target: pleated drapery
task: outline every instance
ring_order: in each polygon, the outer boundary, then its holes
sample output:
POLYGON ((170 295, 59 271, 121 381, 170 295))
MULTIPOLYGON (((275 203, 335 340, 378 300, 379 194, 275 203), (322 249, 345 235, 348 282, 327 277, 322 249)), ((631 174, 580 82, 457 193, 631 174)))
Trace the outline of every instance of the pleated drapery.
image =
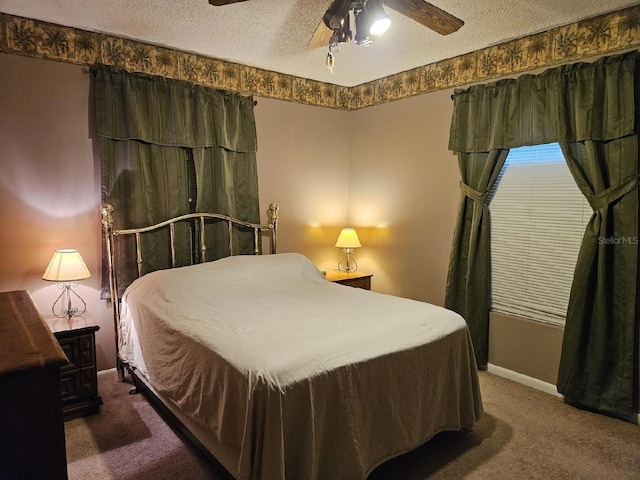
POLYGON ((487 193, 465 180, 468 171, 488 169, 487 159, 507 149, 527 145, 560 142, 571 172, 594 210, 583 240, 575 272, 567 314, 558 384, 558 390, 574 403, 628 419, 632 414, 635 353, 638 231, 638 138, 636 134, 636 51, 625 54, 603 58, 591 64, 580 63, 551 69, 539 75, 529 75, 455 91, 449 148, 459 154, 463 195, 452 251, 445 304, 465 317, 475 335, 474 346, 479 366, 487 363, 487 330, 485 323, 490 306, 490 267, 490 247, 487 234, 490 219, 488 208, 475 223, 469 198, 466 193, 471 186, 481 194, 487 193))
MULTIPOLYGON (((256 158, 254 152, 240 152, 219 148, 197 148, 193 150, 198 192, 196 210, 210 212, 233 212, 231 216, 255 223, 259 223, 260 219, 258 196, 258 179, 256 158), (251 198, 255 201, 246 201, 251 198)), ((249 254, 254 251, 254 242, 253 231, 234 226, 232 252, 229 251, 229 244, 227 224, 222 222, 207 223, 205 232, 207 261, 238 253, 249 254)))
POLYGON ((187 147, 219 147, 238 152, 256 152, 257 146, 252 97, 246 97, 236 93, 217 90, 186 82, 155 76, 131 73, 103 65, 97 65, 96 91, 98 136, 115 140, 138 140, 159 145, 187 147))
MULTIPOLYGON (((102 201, 113 204, 115 228, 135 228, 152 224, 195 210, 220 213, 252 222, 259 222, 257 170, 255 153, 257 149, 253 99, 235 93, 216 90, 187 82, 143 74, 135 74, 104 65, 96 65, 95 72, 96 117, 102 164, 102 201), (195 179, 189 172, 195 170, 195 179)), ((145 272, 168 267, 168 230, 142 236, 143 264, 145 272)), ((199 237, 188 224, 176 226, 177 265, 186 265, 192 262, 199 237)), ((134 245, 122 244, 118 251, 120 271, 131 280, 136 276, 130 252, 134 245)), ((238 232, 235 253, 253 253, 253 232, 238 232)), ((218 243, 212 238, 207 250, 209 260, 228 255, 228 241, 218 243)))
POLYGON ((548 70, 539 75, 524 75, 515 79, 507 79, 488 84, 473 86, 465 90, 456 90, 454 97, 454 109, 450 133, 449 149, 456 152, 488 152, 492 150, 556 142, 575 142, 587 140, 606 141, 634 134, 635 116, 634 93, 634 77, 636 52, 630 54, 605 57, 591 64, 577 63, 548 70))
MULTIPOLYGON (((116 228, 134 228, 157 223, 172 217, 189 212, 189 196, 187 167, 184 149, 177 147, 165 147, 133 140, 127 141, 116 141, 100 138, 100 148, 102 176, 102 200, 114 205, 114 217, 116 228)), ((141 237, 144 270, 147 272, 170 267, 170 258, 167 254, 170 243, 168 229, 147 233, 141 237)), ((135 239, 131 237, 119 237, 116 251, 119 274, 119 286, 122 290, 137 277, 137 268, 135 250, 135 239)), ((176 260, 178 265, 186 265, 191 263, 191 234, 187 224, 176 225, 176 260)), ((103 268, 103 280, 102 284, 103 296, 109 292, 106 268, 103 268)))
POLYGON ((638 359, 635 340, 638 251, 638 135, 633 135, 606 142, 587 141, 561 144, 567 163, 582 193, 586 196, 594 211, 587 226, 578 257, 568 308, 558 380, 558 391, 568 399, 586 407, 631 420, 633 412, 634 382, 634 368, 638 359))
POLYGON ((487 363, 487 345, 491 299, 490 226, 489 209, 487 203, 488 194, 493 187, 504 164, 509 149, 474 153, 457 152, 461 177, 461 199, 452 248, 446 289, 445 306, 463 315, 467 321, 474 346, 477 364, 484 367, 487 363))

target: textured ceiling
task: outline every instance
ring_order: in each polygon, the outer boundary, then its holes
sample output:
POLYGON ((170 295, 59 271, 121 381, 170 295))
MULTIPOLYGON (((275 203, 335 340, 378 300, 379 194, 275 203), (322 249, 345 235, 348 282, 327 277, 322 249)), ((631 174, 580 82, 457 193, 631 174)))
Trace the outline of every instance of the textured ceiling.
POLYGON ((389 31, 368 48, 346 43, 335 56, 334 75, 325 66, 326 48, 312 49, 306 46, 331 0, 251 0, 222 7, 214 7, 204 0, 0 0, 0 12, 27 17, 82 29, 113 34, 260 68, 344 86, 352 86, 527 35, 638 4, 629 0, 483 0, 472 2, 465 0, 432 0, 433 4, 463 20, 465 24, 459 31, 447 36, 442 36, 387 8, 392 21, 389 31))

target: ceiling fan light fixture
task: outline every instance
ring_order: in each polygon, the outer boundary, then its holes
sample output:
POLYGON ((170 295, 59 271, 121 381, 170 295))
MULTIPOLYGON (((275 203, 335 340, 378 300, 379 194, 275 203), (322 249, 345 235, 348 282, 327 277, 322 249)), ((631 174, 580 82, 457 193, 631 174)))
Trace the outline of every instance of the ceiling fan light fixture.
POLYGON ((366 17, 367 23, 369 26, 368 30, 371 35, 380 35, 386 32, 391 24, 391 20, 384 10, 382 4, 382 0, 368 0, 365 5, 364 10, 366 17))
POLYGON ((380 35, 386 32, 390 25, 392 21, 388 18, 384 19, 380 19, 373 22, 369 30, 372 35, 380 35))
POLYGON ((323 16, 323 21, 328 28, 335 31, 341 29, 343 26, 345 17, 347 16, 351 5, 351 0, 335 0, 330 6, 323 16))
POLYGON ((368 19, 366 13, 364 9, 354 9, 355 29, 355 44, 362 46, 368 46, 373 43, 373 39, 369 35, 369 26, 368 19))
POLYGON ((350 16, 348 13, 344 18, 343 22, 342 27, 334 32, 334 37, 331 38, 337 43, 349 43, 352 39, 352 34, 350 24, 350 16))

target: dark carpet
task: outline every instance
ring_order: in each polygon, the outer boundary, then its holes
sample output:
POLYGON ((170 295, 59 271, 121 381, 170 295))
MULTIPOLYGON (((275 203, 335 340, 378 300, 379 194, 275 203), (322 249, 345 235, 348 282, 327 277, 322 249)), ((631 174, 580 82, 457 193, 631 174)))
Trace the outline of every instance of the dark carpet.
MULTIPOLYGON (((570 407, 558 398, 485 372, 479 372, 485 413, 473 432, 443 432, 418 449, 389 461, 380 466, 370 475, 369 480, 481 479, 640 479, 640 426, 570 407)), ((99 390, 104 402, 100 414, 65 422, 69 479, 115 479, 122 480, 145 479, 210 479, 219 480, 229 478, 207 462, 166 424, 142 395, 128 395, 131 383, 117 383, 114 369, 99 374, 99 390)))

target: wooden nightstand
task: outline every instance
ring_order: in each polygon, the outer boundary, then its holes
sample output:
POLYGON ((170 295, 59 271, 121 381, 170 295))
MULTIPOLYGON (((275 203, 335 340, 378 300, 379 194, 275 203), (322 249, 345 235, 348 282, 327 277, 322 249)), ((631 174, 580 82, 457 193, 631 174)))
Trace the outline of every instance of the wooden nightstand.
POLYGON ((328 281, 362 289, 369 290, 371 289, 371 280, 372 274, 357 271, 355 272, 348 273, 340 271, 330 271, 325 274, 328 281))
POLYGON ((85 317, 74 317, 70 320, 66 319, 48 319, 47 323, 70 362, 69 365, 61 367, 61 389, 64 417, 64 421, 99 412, 99 407, 103 402, 98 393, 96 356, 95 351, 95 333, 100 327, 85 317))

